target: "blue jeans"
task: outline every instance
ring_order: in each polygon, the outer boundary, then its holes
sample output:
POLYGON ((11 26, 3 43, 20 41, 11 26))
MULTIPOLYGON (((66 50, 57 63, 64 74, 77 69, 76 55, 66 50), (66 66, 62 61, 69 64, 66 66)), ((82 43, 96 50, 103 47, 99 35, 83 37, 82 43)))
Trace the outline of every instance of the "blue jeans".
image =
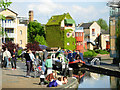
POLYGON ((9 62, 8 57, 4 57, 4 67, 9 67, 9 62))
POLYGON ((12 59, 11 62, 12 68, 15 68, 16 70, 16 59, 12 59), (13 64, 14 62, 14 66, 13 64))
POLYGON ((42 69, 45 74, 45 62, 43 60, 42 65, 42 69))

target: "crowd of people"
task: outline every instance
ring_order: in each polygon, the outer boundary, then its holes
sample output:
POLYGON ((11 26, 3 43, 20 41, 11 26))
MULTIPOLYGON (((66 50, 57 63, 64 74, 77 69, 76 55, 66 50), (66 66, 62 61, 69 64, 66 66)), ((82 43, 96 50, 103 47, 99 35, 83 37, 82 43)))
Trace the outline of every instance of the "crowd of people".
POLYGON ((9 68, 10 60, 11 62, 12 70, 16 70, 16 65, 17 57, 17 53, 16 49, 12 49, 14 50, 10 53, 10 51, 8 51, 8 48, 5 48, 5 51, 3 52, 2 61, 3 62, 2 65, 3 68, 9 68))
MULTIPOLYGON (((29 49, 26 50, 25 49, 23 53, 22 51, 22 62, 23 60, 23 55, 24 57, 26 62, 27 70, 26 77, 31 77, 30 73, 32 72, 30 71, 34 71, 35 68, 33 68, 33 64, 37 66, 41 70, 43 74, 47 76, 48 75, 52 73, 52 61, 50 53, 49 55, 48 53, 44 48, 43 52, 43 56, 41 60, 39 57, 39 55, 37 55, 33 54, 31 50, 29 49)), ((2 57, 3 61, 3 68, 8 68, 9 66, 10 60, 11 62, 12 70, 16 70, 16 63, 18 54, 17 53, 16 48, 15 50, 14 48, 12 52, 8 51, 8 49, 7 47, 3 53, 3 59, 2 57)), ((70 61, 74 61, 74 59, 78 59, 78 55, 76 58, 75 54, 80 55, 76 53, 80 53, 76 51, 71 51, 65 50, 61 49, 63 50, 60 50, 61 53, 62 51, 67 59, 68 57, 70 61)), ((67 83, 68 81, 67 82, 67 78, 65 75, 64 77, 60 77, 51 81, 52 84, 55 80, 57 84, 58 85, 62 85, 67 83)))

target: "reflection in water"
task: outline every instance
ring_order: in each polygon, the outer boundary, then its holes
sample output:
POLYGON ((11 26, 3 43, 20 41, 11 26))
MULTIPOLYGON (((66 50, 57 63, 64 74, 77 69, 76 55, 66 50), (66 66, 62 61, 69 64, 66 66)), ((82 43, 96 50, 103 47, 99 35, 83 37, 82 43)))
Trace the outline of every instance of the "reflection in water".
POLYGON ((118 88, 116 89, 120 90, 120 78, 112 77, 111 75, 110 80, 111 88, 118 88))
POLYGON ((90 74, 93 79, 98 80, 100 79, 100 74, 94 73, 91 72, 90 74))
POLYGON ((78 77, 79 84, 78 88, 116 88, 116 90, 120 90, 120 78, 115 77, 111 76, 108 76, 100 74, 90 72, 86 71, 87 72, 81 72, 81 70, 78 74, 79 78, 78 77))

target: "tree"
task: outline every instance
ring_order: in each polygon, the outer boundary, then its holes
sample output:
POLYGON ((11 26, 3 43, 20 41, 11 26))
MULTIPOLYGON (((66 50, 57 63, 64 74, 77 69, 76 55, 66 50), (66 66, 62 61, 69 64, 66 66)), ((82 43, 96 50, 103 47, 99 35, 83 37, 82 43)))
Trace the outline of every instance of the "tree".
POLYGON ((101 18, 96 22, 100 25, 101 29, 108 30, 108 26, 106 22, 106 21, 101 18))
POLYGON ((32 42, 34 43, 29 43, 26 45, 27 49, 29 49, 33 51, 42 51, 39 46, 39 43, 37 42, 32 42))
MULTIPOLYGON (((7 1, 9 0, 1 0, 0 3, 0 8, 1 10, 5 9, 6 10, 8 6, 10 6, 11 3, 13 3, 9 1, 11 0, 7 1)), ((3 47, 2 46, 2 38, 4 31, 2 27, 0 27, 0 47, 3 47)), ((1 15, 0 14, 0 19, 1 19, 5 20, 5 16, 1 15)), ((0 24, 0 26, 1 26, 1 25, 0 24)), ((2 48, 0 48, 0 49, 1 49, 2 48)))
POLYGON ((38 44, 45 45, 47 46, 47 44, 43 35, 41 36, 37 34, 36 38, 35 36, 35 41, 38 42, 40 43, 38 44))
MULTIPOLYGON (((34 39, 39 37, 36 35, 43 36, 44 36, 45 39, 45 34, 44 29, 43 25, 42 27, 40 23, 36 22, 29 22, 28 27, 28 42, 34 42, 36 40, 34 39), (37 36, 38 37, 36 37, 36 36, 37 36)), ((38 39, 37 40, 38 42, 38 39)), ((40 44, 40 41, 39 42, 40 44)))
POLYGON ((16 51, 19 47, 18 44, 13 43, 10 41, 6 43, 3 43, 2 47, 4 51, 6 47, 7 49, 8 47, 8 49, 11 53, 15 47, 16 51))
MULTIPOLYGON (((101 29, 105 30, 109 30, 107 29, 109 28, 106 21, 101 18, 100 19, 96 21, 96 22, 100 25, 101 29)), ((94 22, 93 20, 92 22, 88 22, 90 23, 94 22)))

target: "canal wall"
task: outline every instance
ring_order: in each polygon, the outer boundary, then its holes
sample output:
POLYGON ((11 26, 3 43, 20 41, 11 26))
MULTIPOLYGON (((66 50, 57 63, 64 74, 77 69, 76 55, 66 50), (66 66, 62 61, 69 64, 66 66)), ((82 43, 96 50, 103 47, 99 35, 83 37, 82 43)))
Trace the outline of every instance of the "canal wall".
POLYGON ((87 64, 83 66, 88 69, 86 69, 86 70, 97 73, 102 74, 108 75, 111 76, 120 77, 120 71, 119 67, 118 67, 114 65, 93 65, 87 64))
POLYGON ((68 83, 57 87, 58 88, 72 88, 77 89, 78 88, 78 84, 79 84, 77 79, 73 77, 68 77, 68 83))

